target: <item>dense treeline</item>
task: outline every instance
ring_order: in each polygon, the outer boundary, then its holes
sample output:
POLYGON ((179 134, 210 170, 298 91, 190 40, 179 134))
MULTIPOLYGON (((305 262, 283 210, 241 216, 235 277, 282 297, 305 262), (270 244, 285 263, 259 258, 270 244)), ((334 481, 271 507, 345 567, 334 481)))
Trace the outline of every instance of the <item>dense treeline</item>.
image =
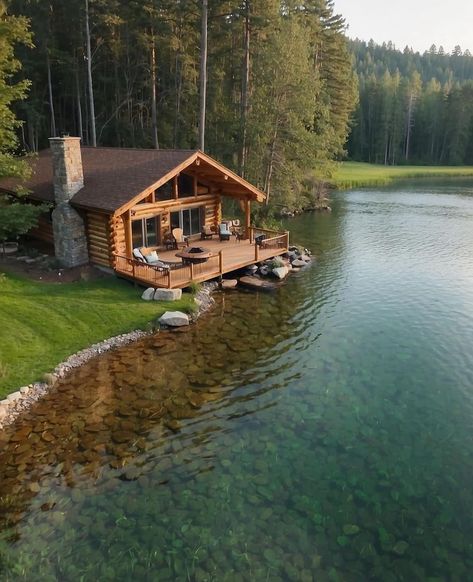
POLYGON ((267 191, 271 199, 297 205, 310 189, 310 172, 315 168, 322 170, 343 154, 351 114, 357 98, 356 81, 347 47, 343 19, 334 13, 331 0, 191 0, 10 0, 10 13, 29 17, 35 48, 20 52, 24 76, 32 81, 28 97, 18 108, 17 114, 24 122, 20 141, 28 152, 47 147, 47 137, 64 132, 81 136, 85 144, 138 147, 193 148, 199 144, 199 108, 202 102, 202 70, 207 73, 205 149, 267 191), (208 33, 208 63, 202 62, 204 30, 208 33))
POLYGON ((462 52, 459 46, 450 54, 446 54, 442 48, 433 47, 422 55, 407 48, 401 53, 390 44, 377 45, 356 40, 350 42, 359 83, 359 104, 355 114, 348 146, 350 159, 375 163, 394 164, 406 163, 420 164, 473 165, 473 58, 469 51, 462 52))

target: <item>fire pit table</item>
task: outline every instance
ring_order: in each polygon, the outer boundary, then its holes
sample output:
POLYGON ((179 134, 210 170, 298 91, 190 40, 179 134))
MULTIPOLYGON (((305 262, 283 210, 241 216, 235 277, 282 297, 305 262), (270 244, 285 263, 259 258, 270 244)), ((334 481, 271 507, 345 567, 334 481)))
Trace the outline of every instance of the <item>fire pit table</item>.
POLYGON ((177 253, 176 252, 176 256, 182 258, 183 265, 190 263, 194 264, 203 263, 207 261, 212 255, 212 253, 209 249, 201 247, 188 247, 183 250, 177 253))

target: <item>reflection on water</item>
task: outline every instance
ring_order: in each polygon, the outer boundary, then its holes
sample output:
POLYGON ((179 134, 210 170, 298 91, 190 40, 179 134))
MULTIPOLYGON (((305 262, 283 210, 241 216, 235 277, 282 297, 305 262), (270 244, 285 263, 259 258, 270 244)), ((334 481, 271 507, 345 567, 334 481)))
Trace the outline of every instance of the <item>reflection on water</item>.
POLYGON ((294 276, 276 294, 232 293, 217 296, 217 309, 186 332, 164 333, 97 358, 63 382, 5 435, 0 436, 0 524, 4 533, 0 548, 1 579, 54 580, 402 580, 468 580, 472 570, 473 368, 473 201, 472 190, 463 183, 455 188, 445 185, 337 194, 333 214, 300 217, 289 223, 294 238, 316 251, 318 264, 294 276))

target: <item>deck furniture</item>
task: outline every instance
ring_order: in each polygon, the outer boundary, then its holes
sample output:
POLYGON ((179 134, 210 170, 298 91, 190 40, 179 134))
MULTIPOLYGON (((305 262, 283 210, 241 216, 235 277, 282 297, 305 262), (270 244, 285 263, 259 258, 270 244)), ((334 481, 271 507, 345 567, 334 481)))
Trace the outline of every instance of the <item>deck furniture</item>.
POLYGON ((220 241, 229 241, 232 233, 230 230, 227 222, 223 222, 219 224, 219 235, 220 241))
POLYGON ((201 247, 189 247, 175 254, 183 260, 183 264, 197 264, 207 262, 212 255, 212 253, 209 249, 201 247))
POLYGON ((181 247, 183 248, 187 247, 188 241, 188 237, 184 236, 183 230, 180 228, 174 228, 172 231, 172 236, 174 237, 175 243, 175 248, 177 249, 181 247))
POLYGON ((254 240, 255 240, 256 245, 260 247, 260 248, 263 247, 264 243, 264 240, 268 237, 264 234, 260 234, 259 236, 256 236, 254 240))
POLYGON ((201 232, 201 240, 212 239, 213 236, 217 234, 212 226, 206 225, 204 225, 201 232))
POLYGON ((143 247, 133 249, 133 255, 135 259, 139 261, 163 271, 169 270, 171 268, 170 265, 160 259, 155 249, 143 247))
POLYGON ((172 250, 177 248, 175 239, 172 233, 168 232, 164 237, 163 239, 163 243, 166 249, 168 250, 172 250))
POLYGON ((234 227, 233 230, 233 235, 234 235, 237 242, 239 242, 244 239, 244 234, 240 228, 238 227, 234 227))

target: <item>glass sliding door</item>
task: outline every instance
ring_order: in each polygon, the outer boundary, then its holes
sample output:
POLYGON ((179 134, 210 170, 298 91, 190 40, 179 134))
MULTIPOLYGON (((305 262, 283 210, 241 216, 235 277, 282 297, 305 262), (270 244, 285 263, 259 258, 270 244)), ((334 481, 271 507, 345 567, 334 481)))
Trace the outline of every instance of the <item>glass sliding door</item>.
POLYGON ((149 218, 144 220, 144 225, 146 245, 144 245, 150 247, 153 246, 157 246, 159 243, 159 236, 160 220, 160 216, 149 218))
POLYGON ((202 209, 205 207, 194 207, 171 213, 171 228, 181 228, 185 236, 197 235, 202 231, 202 216, 203 214, 202 209))
POLYGON ((160 215, 150 218, 132 221, 132 242, 133 248, 158 246, 160 243, 160 215))

